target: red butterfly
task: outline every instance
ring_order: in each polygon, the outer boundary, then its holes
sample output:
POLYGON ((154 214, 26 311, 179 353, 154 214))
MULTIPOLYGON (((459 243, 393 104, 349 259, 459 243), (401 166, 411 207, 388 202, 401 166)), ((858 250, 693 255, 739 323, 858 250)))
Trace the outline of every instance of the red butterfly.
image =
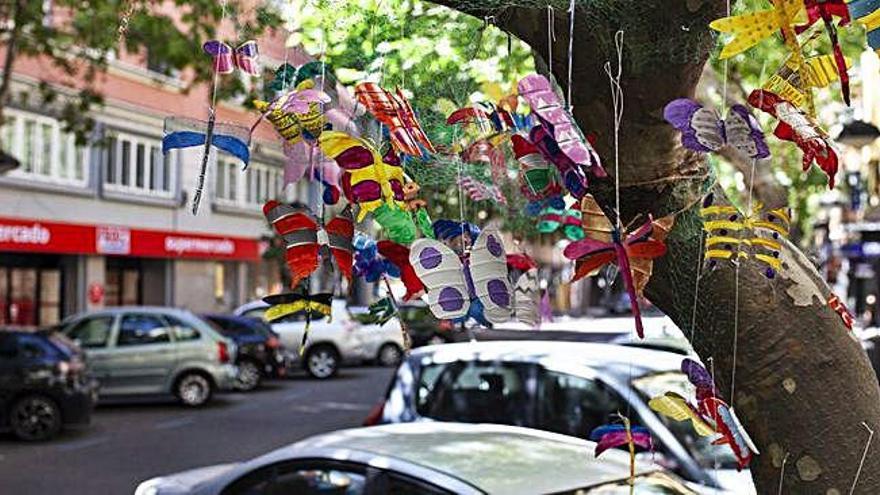
POLYGON ((808 15, 806 25, 796 26, 795 31, 799 34, 807 30, 819 19, 823 19, 832 47, 832 51, 840 80, 842 96, 846 104, 850 106, 850 99, 849 80, 847 72, 846 61, 840 46, 835 25, 832 17, 840 18, 839 26, 846 26, 850 21, 849 9, 844 0, 803 0, 808 15))
POLYGON ((350 281, 352 277, 353 254, 352 241, 354 228, 351 212, 348 207, 324 226, 320 228, 318 220, 308 212, 271 199, 263 207, 264 214, 275 230, 284 240, 286 247, 285 258, 291 273, 291 286, 295 287, 302 280, 309 276, 318 268, 320 250, 321 246, 327 246, 337 265, 337 269, 350 281))
POLYGON ((359 102, 367 108, 376 118, 381 123, 388 127, 392 144, 398 151, 412 156, 419 157, 423 155, 421 147, 432 153, 436 153, 435 149, 422 129, 410 104, 399 88, 394 94, 371 82, 359 83, 355 88, 355 94, 359 102))
POLYGON ((639 310, 637 290, 630 261, 631 259, 652 260, 665 254, 666 246, 662 241, 652 238, 654 225, 650 218, 646 223, 630 234, 622 233, 616 227, 610 230, 610 239, 600 237, 597 230, 585 229, 587 237, 569 244, 563 252, 567 258, 576 260, 575 271, 572 282, 594 273, 609 263, 616 263, 623 278, 626 289, 629 295, 637 333, 640 338, 645 337, 639 310))

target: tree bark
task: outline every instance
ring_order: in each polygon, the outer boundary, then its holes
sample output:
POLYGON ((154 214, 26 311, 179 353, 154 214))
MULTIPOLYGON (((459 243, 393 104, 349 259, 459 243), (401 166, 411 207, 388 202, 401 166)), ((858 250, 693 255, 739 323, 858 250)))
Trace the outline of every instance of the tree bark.
MULTIPOLYGON (((880 427, 880 386, 859 344, 826 303, 830 290, 804 255, 789 242, 782 253, 783 269, 772 281, 763 275, 763 266, 750 260, 709 270, 702 265, 702 222, 698 212, 703 196, 712 189, 718 202, 724 200, 704 157, 681 147, 679 134, 661 118, 665 103, 677 97, 692 97, 714 41, 707 22, 724 15, 725 1, 713 0, 579 0, 575 22, 572 89, 574 113, 584 132, 597 134, 597 148, 612 179, 591 184, 591 190, 607 213, 614 205, 612 110, 608 79, 602 66, 608 61, 617 64, 612 37, 619 28, 624 31, 623 77, 624 111, 620 137, 619 179, 621 190, 621 215, 625 223, 639 216, 677 213, 675 225, 667 239, 668 253, 657 261, 645 295, 681 327, 704 362, 711 363, 719 389, 733 405, 761 452, 750 464, 758 493, 776 493, 782 483, 782 493, 841 494, 851 491, 870 432, 880 427)), ((485 18, 529 44, 537 54, 547 54, 547 9, 527 2, 435 0, 439 4, 485 18)), ((567 87, 568 19, 564 5, 556 5, 556 42, 551 48, 554 75, 563 88, 567 87)), ((880 494, 880 458, 871 444, 854 493, 880 494)))

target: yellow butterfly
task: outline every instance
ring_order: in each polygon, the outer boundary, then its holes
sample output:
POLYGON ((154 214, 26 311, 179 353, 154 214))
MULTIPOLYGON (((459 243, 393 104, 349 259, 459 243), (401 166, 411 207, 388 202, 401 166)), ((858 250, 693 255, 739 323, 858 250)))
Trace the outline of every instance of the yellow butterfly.
POLYGON ((648 404, 651 409, 667 417, 676 421, 685 421, 690 420, 696 432, 701 436, 709 436, 717 432, 710 426, 687 400, 679 394, 670 391, 663 395, 652 398, 648 404))

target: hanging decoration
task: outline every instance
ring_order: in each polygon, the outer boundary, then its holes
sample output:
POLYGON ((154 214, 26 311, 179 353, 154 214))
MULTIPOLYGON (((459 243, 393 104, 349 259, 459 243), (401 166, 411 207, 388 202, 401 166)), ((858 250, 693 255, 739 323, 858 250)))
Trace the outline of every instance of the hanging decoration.
POLYGON ((753 202, 752 211, 745 215, 741 214, 733 205, 713 205, 714 196, 710 194, 704 201, 701 214, 704 220, 703 228, 707 232, 704 257, 710 268, 716 267, 718 260, 727 260, 736 264, 741 260, 753 259, 765 265, 764 274, 769 279, 773 279, 782 268, 781 252, 783 239, 787 239, 790 229, 790 212, 784 208, 778 208, 765 211, 763 205, 758 201, 753 202))
POLYGON ((324 154, 335 160, 343 172, 341 181, 343 192, 348 202, 359 206, 356 222, 361 222, 368 214, 386 203, 391 208, 401 208, 405 205, 403 191, 404 174, 398 156, 390 150, 383 159, 373 146, 364 140, 338 131, 327 131, 318 138, 319 145, 324 154))
MULTIPOLYGON (((808 58, 804 61, 806 72, 802 75, 792 58, 786 59, 782 66, 763 84, 762 89, 778 95, 798 108, 804 109, 809 90, 823 88, 840 79, 835 60, 832 55, 820 55, 808 58)), ((844 58, 844 67, 849 68, 849 61, 844 58)))
POLYGON ((468 317, 487 327, 506 321, 511 315, 511 291, 507 276, 506 256, 498 230, 486 229, 477 237, 471 250, 461 258, 451 249, 440 241, 429 239, 420 239, 413 243, 408 260, 427 290, 424 299, 435 316, 440 319, 462 319, 468 317))
POLYGON ((397 267, 400 272, 400 277, 406 288, 406 293, 402 300, 406 301, 420 297, 425 291, 425 287, 419 278, 409 260, 410 254, 410 248, 406 246, 387 240, 377 242, 378 250, 380 254, 397 267))
MULTIPOLYGON (((544 136, 535 136, 533 128, 531 141, 536 145, 545 138, 554 143, 550 146, 544 145, 546 151, 558 151, 578 167, 590 172, 595 177, 607 177, 598 155, 590 143, 586 139, 572 116, 565 108, 562 102, 553 89, 549 80, 542 75, 532 74, 522 79, 518 84, 519 93, 528 103, 533 113, 540 123, 539 127, 543 130, 544 136)), ((556 164, 551 155, 548 159, 556 164)))
POLYGON ((269 323, 283 318, 289 315, 301 313, 305 315, 306 321, 299 349, 299 356, 303 355, 307 344, 312 320, 321 317, 331 318, 333 295, 329 293, 311 294, 289 293, 283 293, 264 297, 263 301, 270 306, 263 315, 269 323))
POLYGON ((664 118, 674 127, 682 132, 682 143, 686 148, 703 153, 716 152, 727 145, 744 157, 754 159, 763 159, 771 156, 759 123, 746 107, 738 104, 731 106, 727 117, 723 119, 716 110, 707 108, 689 98, 679 98, 667 104, 664 110, 664 118))
POLYGON ((358 101, 382 124, 387 126, 392 146, 399 152, 415 157, 420 157, 426 153, 436 153, 435 149, 423 131, 408 100, 398 87, 396 93, 392 93, 371 82, 364 82, 355 86, 355 95, 358 101))
POLYGON ((545 207, 540 213, 537 228, 538 232, 545 234, 551 234, 561 229, 564 234, 569 240, 576 241, 584 238, 585 234, 582 225, 582 215, 581 211, 571 208, 563 209, 559 209, 551 207, 545 207))
POLYGON ((442 219, 438 219, 433 224, 434 237, 461 256, 463 255, 465 250, 469 249, 480 234, 480 228, 471 223, 459 220, 442 219))
POLYGON ((838 167, 838 157, 832 140, 816 121, 793 105, 776 94, 763 90, 755 90, 748 97, 749 104, 775 117, 779 122, 774 132, 777 137, 784 140, 793 142, 803 151, 803 170, 807 172, 814 161, 829 176, 829 188, 833 188, 838 167))
POLYGON ((486 184, 469 176, 460 178, 457 183, 472 201, 491 201, 500 204, 507 204, 507 201, 500 189, 495 185, 486 184))
POLYGON ((462 162, 476 164, 482 164, 489 168, 492 179, 496 187, 507 180, 507 173, 506 158, 503 150, 488 140, 478 140, 470 145, 461 153, 462 162))
POLYGON ((643 426, 632 426, 629 418, 617 412, 619 423, 605 424, 594 429, 589 435, 589 439, 597 443, 594 454, 596 458, 609 449, 626 446, 630 457, 630 474, 629 483, 632 493, 635 482, 635 470, 636 448, 653 451, 653 442, 649 429, 643 426))
POLYGON ((539 312, 539 300, 540 290, 539 288, 536 269, 530 269, 523 272, 515 281, 513 291, 514 302, 513 309, 513 316, 519 321, 532 327, 536 327, 541 323, 541 318, 539 312))
POLYGON ((638 336, 643 339, 644 332, 639 309, 638 298, 651 275, 653 260, 665 254, 666 248, 664 241, 669 220, 663 220, 657 227, 658 231, 655 237, 655 223, 650 218, 632 232, 624 232, 614 227, 598 206, 592 196, 586 196, 582 202, 582 210, 585 238, 568 245, 563 252, 566 257, 576 261, 572 282, 597 273, 600 268, 613 262, 618 266, 629 296, 638 336), (638 265, 633 265, 630 260, 640 260, 638 265))
POLYGON ((851 18, 864 26, 866 33, 868 46, 880 55, 880 15, 878 12, 880 5, 876 0, 850 0, 846 3, 851 18))
POLYGON ((353 246, 355 250, 353 272, 354 276, 361 277, 366 281, 371 283, 380 281, 383 277, 388 276, 395 278, 400 278, 400 269, 389 260, 379 255, 378 248, 376 241, 361 233, 357 233, 354 238, 353 246))
POLYGON ((702 416, 699 411, 682 396, 678 393, 669 391, 663 395, 652 398, 648 404, 651 409, 675 421, 690 421, 696 432, 699 436, 709 436, 716 433, 714 429, 702 416))
POLYGON ((852 315, 849 311, 846 306, 836 294, 830 294, 827 303, 829 307, 839 315, 844 324, 849 330, 853 330, 854 319, 852 315))
POLYGON ((434 238, 432 223, 427 207, 427 202, 418 195, 421 189, 418 183, 412 181, 404 184, 403 189, 406 210, 412 215, 416 225, 421 233, 423 237, 434 238))
POLYGON ((237 68, 246 75, 257 78, 260 74, 259 57, 259 50, 257 42, 253 40, 246 41, 233 50, 231 46, 218 40, 210 40, 203 44, 203 50, 213 58, 214 73, 224 75, 233 73, 237 68))
POLYGON ((308 143, 314 143, 323 131, 330 127, 322 110, 322 105, 330 102, 330 98, 326 93, 314 89, 314 81, 306 80, 293 91, 284 94, 276 100, 269 102, 258 100, 253 101, 254 107, 261 115, 257 122, 252 126, 252 132, 263 118, 269 121, 284 140, 284 150, 289 159, 293 157, 293 146, 304 140, 308 143))
POLYGON ((533 144, 521 135, 516 134, 511 137, 515 158, 520 163, 519 183, 521 192, 528 200, 525 211, 527 215, 534 216, 538 215, 543 208, 552 208, 561 209, 565 207, 565 203, 562 197, 562 188, 558 181, 558 176, 556 171, 547 161, 533 144))
POLYGON ((353 256, 352 251, 353 225, 350 208, 345 209, 322 228, 317 220, 308 211, 270 199, 263 207, 264 214, 276 233, 283 238, 286 248, 285 258, 291 275, 291 286, 295 287, 304 279, 311 275, 318 267, 322 247, 326 246, 336 263, 337 270, 347 279, 351 281, 353 256))
POLYGON ((390 297, 385 297, 371 304, 368 308, 368 315, 364 318, 364 322, 381 326, 384 325, 394 317, 397 313, 394 303, 390 297))

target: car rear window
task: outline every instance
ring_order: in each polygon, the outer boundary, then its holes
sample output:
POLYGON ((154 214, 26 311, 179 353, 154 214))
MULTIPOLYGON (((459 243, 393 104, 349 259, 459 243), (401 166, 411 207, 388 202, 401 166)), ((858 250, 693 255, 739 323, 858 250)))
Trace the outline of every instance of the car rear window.
POLYGON ((207 315, 203 317, 212 327, 223 335, 229 337, 249 335, 256 335, 260 333, 256 327, 250 324, 250 321, 241 321, 233 319, 207 315))

